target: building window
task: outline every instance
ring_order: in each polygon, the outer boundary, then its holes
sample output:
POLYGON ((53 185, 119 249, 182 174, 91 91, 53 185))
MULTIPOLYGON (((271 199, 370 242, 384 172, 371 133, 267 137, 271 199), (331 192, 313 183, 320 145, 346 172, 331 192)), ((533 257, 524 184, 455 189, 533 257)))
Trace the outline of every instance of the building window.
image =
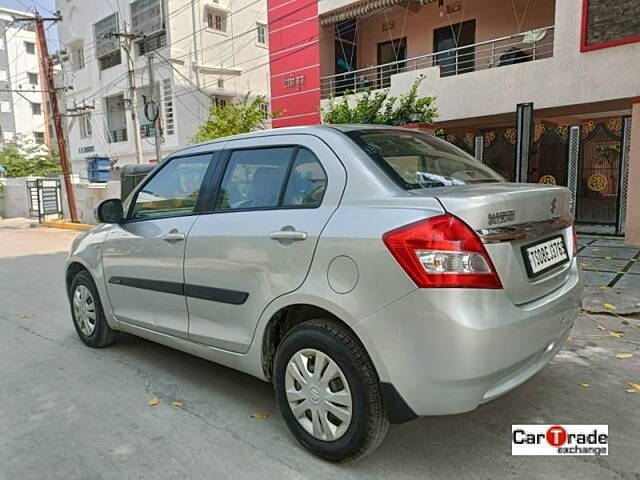
POLYGON ((224 80, 223 78, 219 78, 218 80, 217 78, 217 88, 220 89, 224 89, 224 80))
POLYGON ((130 4, 131 14, 131 24, 133 33, 138 34, 143 34, 148 36, 153 35, 165 29, 165 25, 163 8, 163 4, 162 0, 135 0, 130 4))
POLYGON ((218 11, 212 10, 207 10, 207 26, 212 29, 221 32, 227 32, 227 18, 226 14, 218 11))
POLYGON ((27 72, 28 77, 28 81, 30 85, 32 85, 37 86, 39 82, 38 74, 36 73, 27 72))
POLYGON ((165 25, 164 2, 161 0, 136 0, 130 3, 132 31, 136 34, 144 34, 145 38, 137 42, 137 53, 141 56, 150 51, 159 49, 166 46, 166 30, 165 25))
POLYGON ((127 132, 126 117, 125 102, 124 95, 121 94, 105 98, 105 106, 107 118, 107 139, 109 143, 125 142, 128 138, 127 132))
POLYGON ((143 56, 148 52, 161 49, 167 45, 167 36, 165 30, 154 35, 147 37, 140 41, 136 42, 138 56, 143 56))
POLYGON ((269 115, 269 107, 268 103, 261 103, 260 105, 260 109, 262 112, 265 119, 267 119, 269 115))
POLYGON ((0 69, 0 81, 4 82, 8 81, 8 73, 6 69, 0 69))
POLYGON ((7 113, 11 112, 11 105, 10 101, 6 100, 0 100, 0 112, 3 113, 7 113))
POLYGON ((24 43, 25 50, 27 54, 35 54, 35 43, 26 41, 24 43))
POLYGON ((119 33, 119 28, 118 15, 114 13, 93 25, 96 57, 98 58, 100 70, 104 70, 108 68, 112 67, 121 63, 120 41, 118 37, 114 36, 113 33, 119 33))
POLYGON ((80 45, 78 46, 72 47, 71 51, 71 55, 72 67, 74 71, 82 70, 85 66, 84 45, 80 45))
POLYGON ((41 115, 42 113, 42 108, 41 103, 33 102, 31 102, 31 110, 33 115, 41 115))
POLYGON ((257 43, 260 45, 266 45, 267 43, 267 27, 266 25, 261 23, 257 23, 256 30, 257 39, 257 43))
POLYGON ((175 132, 175 128, 173 106, 173 100, 171 80, 169 79, 164 79, 162 84, 163 90, 164 115, 164 126, 166 135, 173 135, 175 132))
POLYGON ((227 99, 222 97, 214 96, 212 99, 213 103, 216 107, 223 108, 227 106, 227 99))
POLYGON ((34 138, 36 144, 41 145, 45 143, 45 137, 44 132, 35 132, 34 130, 33 134, 34 138))
POLYGON ((87 114, 81 116, 79 121, 80 131, 80 137, 84 139, 92 137, 92 123, 91 116, 88 112, 87 114))
POLYGON ((122 59, 121 58, 121 51, 113 52, 113 53, 103 57, 99 58, 99 66, 101 71, 112 67, 121 64, 122 59))

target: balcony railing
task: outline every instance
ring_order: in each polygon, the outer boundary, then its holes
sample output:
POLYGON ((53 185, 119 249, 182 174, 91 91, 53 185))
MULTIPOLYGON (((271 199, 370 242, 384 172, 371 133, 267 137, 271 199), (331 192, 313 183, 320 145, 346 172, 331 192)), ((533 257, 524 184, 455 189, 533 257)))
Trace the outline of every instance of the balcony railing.
POLYGON ((554 27, 552 26, 526 32, 432 53, 379 65, 371 66, 321 78, 321 94, 323 98, 361 91, 388 88, 391 84, 391 77, 399 73, 418 70, 436 66, 440 66, 440 77, 449 76, 553 57, 554 27))
POLYGON ((111 130, 107 132, 107 135, 108 143, 114 143, 123 142, 127 141, 127 129, 125 128, 123 129, 111 130))

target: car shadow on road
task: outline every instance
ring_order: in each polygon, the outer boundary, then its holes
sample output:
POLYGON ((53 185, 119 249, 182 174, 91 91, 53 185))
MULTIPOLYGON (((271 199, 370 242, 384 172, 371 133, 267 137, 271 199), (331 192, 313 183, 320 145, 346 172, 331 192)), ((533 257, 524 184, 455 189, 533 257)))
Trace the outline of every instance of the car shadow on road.
MULTIPOLYGON (((72 348, 71 361, 94 366, 88 359, 107 363, 107 372, 120 376, 114 383, 125 382, 131 397, 137 399, 140 393, 148 395, 139 399, 144 410, 148 399, 157 396, 162 402, 160 409, 177 400, 202 424, 201 436, 194 440, 199 443, 208 441, 207 430, 220 429, 246 441, 264 453, 310 478, 483 478, 637 478, 637 446, 639 441, 640 417, 631 413, 630 404, 636 398, 625 393, 620 374, 613 374, 622 368, 613 351, 591 347, 581 350, 569 344, 554 361, 525 384, 504 396, 471 412, 454 416, 422 418, 408 424, 392 426, 386 440, 376 452, 363 460, 345 465, 332 465, 315 458, 303 450, 293 438, 277 411, 271 385, 251 376, 134 336, 121 333, 117 343, 107 349, 93 350, 84 347, 73 329, 64 287, 62 271, 65 255, 56 253, 0 259, 0 292, 4 292, 0 312, 10 317, 10 323, 30 329, 24 338, 33 353, 51 361, 42 367, 57 368, 60 348, 72 348), (605 458, 583 457, 537 459, 510 456, 511 425, 529 423, 610 424, 612 454, 605 458), (251 418, 254 413, 268 413, 266 420, 251 418), (577 384, 584 381, 592 384, 591 389, 583 389, 577 384), (29 341, 37 333, 39 340, 29 341)), ((134 416, 109 400, 106 390, 101 408, 110 409, 114 414, 134 416)))
MULTIPOLYGON (((360 461, 340 466, 325 463, 306 454, 289 433, 277 410, 271 385, 256 378, 231 369, 130 335, 122 334, 117 344, 108 349, 121 360, 145 371, 142 375, 149 381, 150 393, 167 402, 180 401, 197 416, 212 419, 212 429, 221 417, 242 419, 236 426, 238 435, 250 438, 259 435, 290 447, 275 449, 275 456, 284 456, 282 452, 299 451, 297 458, 301 468, 312 465, 324 472, 318 479, 338 472, 369 476, 392 475, 394 468, 401 466, 402 474, 423 477, 429 471, 437 472, 439 478, 493 478, 517 475, 521 468, 528 470, 533 467, 552 474, 554 465, 564 470, 569 462, 573 471, 591 475, 596 467, 604 474, 610 469, 609 460, 577 457, 558 459, 550 458, 542 468, 535 460, 511 456, 511 425, 523 423, 594 423, 593 415, 581 415, 575 400, 565 386, 573 374, 565 366, 551 365, 525 384, 504 396, 471 412, 457 415, 422 418, 406 424, 391 426, 387 439, 375 453, 360 461), (260 423, 250 419, 251 413, 264 412, 269 414, 268 421, 260 423)), ((290 462, 294 455, 286 454, 290 462)))

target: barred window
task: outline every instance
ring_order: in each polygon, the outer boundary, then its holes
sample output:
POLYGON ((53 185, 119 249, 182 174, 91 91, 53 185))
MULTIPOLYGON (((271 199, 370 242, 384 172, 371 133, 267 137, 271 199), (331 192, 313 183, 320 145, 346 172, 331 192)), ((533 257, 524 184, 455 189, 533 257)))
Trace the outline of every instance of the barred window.
POLYGON ((149 36, 157 33, 165 29, 164 21, 163 2, 160 0, 136 0, 130 4, 131 11, 132 31, 136 34, 149 36))
POLYGON ((165 112, 164 121, 165 135, 173 135, 175 132, 175 124, 173 106, 173 100, 171 80, 169 79, 163 79, 163 92, 164 114, 165 112))
POLYGON ((258 44, 262 45, 266 45, 267 43, 267 27, 266 25, 261 23, 257 23, 256 31, 257 39, 256 39, 258 44))

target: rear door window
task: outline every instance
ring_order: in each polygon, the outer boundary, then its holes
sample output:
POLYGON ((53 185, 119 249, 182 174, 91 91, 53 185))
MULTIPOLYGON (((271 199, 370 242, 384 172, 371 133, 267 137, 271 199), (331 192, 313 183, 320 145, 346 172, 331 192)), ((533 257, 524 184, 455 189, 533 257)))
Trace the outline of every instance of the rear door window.
POLYGON ((363 150, 398 184, 406 190, 448 186, 459 186, 471 184, 506 181, 502 176, 458 148, 443 140, 423 133, 400 130, 367 130, 346 131, 346 135, 350 138, 363 150))
POLYGON ((283 206, 288 207, 312 207, 320 205, 326 189, 327 183, 327 179, 325 171, 316 156, 310 151, 306 149, 299 149, 290 173, 283 201, 283 206))
POLYGON ((229 157, 216 203, 216 211, 259 209, 292 208, 312 208, 321 205, 327 186, 327 176, 318 158, 308 149, 296 146, 287 146, 238 150, 232 151, 229 157))
POLYGON ((295 147, 272 148, 237 150, 232 152, 228 162, 216 204, 216 210, 229 210, 274 208, 279 205, 281 192, 285 183, 295 147))

